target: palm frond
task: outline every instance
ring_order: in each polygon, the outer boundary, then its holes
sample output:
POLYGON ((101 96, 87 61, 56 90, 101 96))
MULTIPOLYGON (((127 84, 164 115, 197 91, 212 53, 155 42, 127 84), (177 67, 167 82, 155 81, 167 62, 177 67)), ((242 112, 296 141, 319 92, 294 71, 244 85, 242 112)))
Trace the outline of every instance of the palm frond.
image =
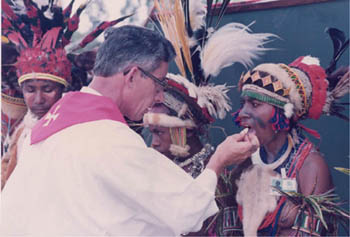
POLYGON ((347 224, 350 219, 350 215, 349 211, 342 209, 344 208, 339 207, 345 203, 340 201, 340 197, 334 193, 334 188, 329 190, 323 194, 319 194, 305 195, 300 193, 294 192, 284 192, 278 188, 274 187, 279 193, 284 196, 295 205, 298 206, 301 211, 307 210, 308 214, 311 218, 315 217, 319 219, 324 227, 328 230, 328 226, 325 219, 325 215, 330 216, 336 223, 340 223, 343 227, 347 227, 345 230, 348 231, 347 224))
POLYGON ((350 175, 350 169, 348 168, 339 167, 335 167, 333 168, 345 174, 350 175))

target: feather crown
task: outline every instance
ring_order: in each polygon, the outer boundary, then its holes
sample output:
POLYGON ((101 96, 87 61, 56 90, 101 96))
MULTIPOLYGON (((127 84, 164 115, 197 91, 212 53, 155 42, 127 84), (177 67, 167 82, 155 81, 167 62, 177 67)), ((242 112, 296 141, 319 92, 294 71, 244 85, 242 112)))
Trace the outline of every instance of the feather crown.
MULTIPOLYGON (((64 47, 71 43, 71 38, 73 34, 78 28, 80 15, 88 4, 90 0, 83 4, 76 10, 75 14, 71 15, 73 6, 75 0, 71 0, 68 6, 64 9, 52 0, 44 0, 40 1, 26 0, 21 1, 7 0, 2 0, 2 42, 7 42, 14 45, 19 54, 15 65, 17 69, 18 82, 19 84, 28 79, 33 78, 51 80, 62 84, 67 87, 71 81, 71 63, 67 57, 64 47)), ((85 37, 79 45, 80 48, 84 48, 87 44, 93 40, 108 27, 114 25, 127 17, 125 17, 109 22, 102 22, 95 30, 85 37)))

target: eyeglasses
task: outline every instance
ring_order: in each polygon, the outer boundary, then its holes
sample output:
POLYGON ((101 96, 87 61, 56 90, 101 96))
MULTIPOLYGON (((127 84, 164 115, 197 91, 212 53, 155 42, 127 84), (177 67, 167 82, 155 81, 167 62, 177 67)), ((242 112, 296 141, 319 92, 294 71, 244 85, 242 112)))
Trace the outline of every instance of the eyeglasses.
MULTIPOLYGON (((149 72, 145 70, 138 66, 136 67, 145 75, 150 78, 158 84, 162 86, 164 88, 168 87, 168 81, 169 79, 165 77, 161 79, 155 76, 149 72)), ((128 70, 124 72, 124 75, 128 74, 130 70, 128 70)))

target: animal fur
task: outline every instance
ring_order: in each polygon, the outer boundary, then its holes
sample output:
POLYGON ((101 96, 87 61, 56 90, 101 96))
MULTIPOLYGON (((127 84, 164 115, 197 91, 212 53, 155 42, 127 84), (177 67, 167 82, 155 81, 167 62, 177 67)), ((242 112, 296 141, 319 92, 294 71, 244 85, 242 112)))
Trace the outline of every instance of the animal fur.
POLYGON ((276 207, 278 198, 279 197, 271 194, 271 177, 279 177, 280 175, 272 170, 262 166, 258 165, 253 165, 252 167, 243 173, 240 178, 237 182, 238 191, 236 197, 237 203, 243 207, 243 230, 245 236, 257 236, 257 231, 265 216, 268 212, 272 212, 276 207))

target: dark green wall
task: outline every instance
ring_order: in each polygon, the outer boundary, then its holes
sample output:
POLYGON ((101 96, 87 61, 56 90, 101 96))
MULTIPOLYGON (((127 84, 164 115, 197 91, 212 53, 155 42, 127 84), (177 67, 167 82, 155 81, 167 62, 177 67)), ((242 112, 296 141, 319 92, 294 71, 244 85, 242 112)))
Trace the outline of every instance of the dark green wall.
MULTIPOLYGON (((279 63, 280 62, 288 64, 299 56, 306 55, 311 55, 319 58, 323 67, 327 67, 333 54, 333 47, 330 37, 324 32, 327 27, 335 27, 344 31, 349 37, 349 0, 338 0, 329 2, 298 6, 227 14, 222 21, 222 25, 231 22, 239 22, 247 25, 254 21, 257 21, 250 27, 255 32, 267 32, 276 34, 281 38, 267 45, 266 47, 277 49, 269 52, 258 61, 254 65, 267 62, 279 63)), ((336 166, 349 167, 349 123, 337 118, 327 116, 323 116, 319 121, 312 120, 304 121, 303 124, 310 128, 317 130, 321 136, 320 141, 311 138, 314 143, 318 144, 330 168, 336 188, 336 192, 340 195, 343 200, 349 200, 349 176, 332 169, 336 166)), ((226 69, 224 69, 218 77, 214 79, 214 83, 227 83, 230 85, 236 85, 241 74, 245 69, 240 65, 236 65, 226 69)), ((233 124, 229 115, 224 121, 216 122, 215 125, 224 127, 227 133, 231 134, 239 131, 233 124)), ((234 88, 230 95, 233 106, 233 112, 239 108, 239 94, 234 88)), ((213 139, 216 145, 223 140, 224 136, 220 130, 216 129, 211 129, 213 139)), ((349 50, 340 59, 339 65, 349 65, 349 50)), ((343 101, 349 101, 348 95, 343 101)))

